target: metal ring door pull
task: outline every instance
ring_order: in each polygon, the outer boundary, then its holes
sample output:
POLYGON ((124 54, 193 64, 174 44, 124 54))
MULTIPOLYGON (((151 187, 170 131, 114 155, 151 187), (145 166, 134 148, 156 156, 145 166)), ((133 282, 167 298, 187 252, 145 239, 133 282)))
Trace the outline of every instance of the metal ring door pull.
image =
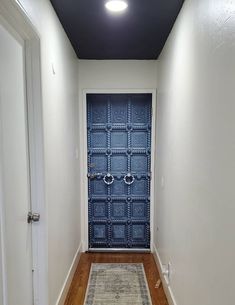
POLYGON ((129 173, 124 177, 124 182, 128 185, 129 185, 133 184, 135 179, 133 175, 129 173))
POLYGON ((109 172, 108 174, 104 176, 103 181, 104 181, 106 185, 110 185, 114 182, 114 178, 109 172))

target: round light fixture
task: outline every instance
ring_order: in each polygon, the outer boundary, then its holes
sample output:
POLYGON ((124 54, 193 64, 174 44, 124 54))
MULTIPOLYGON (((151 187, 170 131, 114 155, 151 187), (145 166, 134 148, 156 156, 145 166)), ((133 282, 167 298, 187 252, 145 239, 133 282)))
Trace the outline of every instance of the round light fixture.
POLYGON ((128 5, 125 1, 121 0, 108 0, 110 1, 106 2, 105 6, 108 10, 112 12, 117 13, 121 12, 127 9, 128 5))

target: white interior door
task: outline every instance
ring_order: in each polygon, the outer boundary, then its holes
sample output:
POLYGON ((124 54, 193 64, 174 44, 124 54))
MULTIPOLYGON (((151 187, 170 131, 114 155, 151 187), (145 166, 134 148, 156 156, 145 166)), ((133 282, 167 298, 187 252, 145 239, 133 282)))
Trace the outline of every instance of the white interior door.
POLYGON ((25 72, 24 51, 24 45, 22 41, 13 34, 9 32, 0 23, 0 150, 0 184, 1 232, 1 256, 2 262, 1 269, 2 277, 0 281, 1 286, 0 291, 0 296, 3 300, 1 304, 8 305, 33 305, 33 300, 32 266, 31 227, 27 222, 27 213, 31 210, 30 203, 30 184, 29 165, 28 142, 27 119, 25 72))

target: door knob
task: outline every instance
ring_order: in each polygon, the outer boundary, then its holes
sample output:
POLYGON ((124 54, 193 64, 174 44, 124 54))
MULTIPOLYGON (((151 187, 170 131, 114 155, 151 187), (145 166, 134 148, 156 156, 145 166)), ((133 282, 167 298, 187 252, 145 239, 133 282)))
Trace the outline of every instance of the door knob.
POLYGON ((40 214, 36 213, 29 212, 27 216, 27 221, 28 223, 39 222, 40 218, 40 214))
POLYGON ((133 184, 135 180, 135 178, 132 174, 128 173, 124 178, 125 179, 123 179, 126 184, 129 185, 133 184))
POLYGON ((113 174, 112 176, 109 172, 108 174, 104 176, 103 181, 104 181, 106 185, 111 185, 114 181, 114 179, 113 174))

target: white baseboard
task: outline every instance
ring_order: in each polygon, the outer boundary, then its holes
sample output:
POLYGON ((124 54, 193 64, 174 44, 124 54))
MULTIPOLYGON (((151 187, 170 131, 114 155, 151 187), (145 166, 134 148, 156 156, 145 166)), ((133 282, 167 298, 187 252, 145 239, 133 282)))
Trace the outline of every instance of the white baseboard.
POLYGON ((163 288, 165 292, 169 305, 177 305, 174 295, 170 286, 167 282, 162 272, 163 270, 163 265, 160 258, 159 254, 155 245, 153 244, 152 246, 154 258, 158 268, 160 275, 163 286, 163 288))
POLYGON ((83 240, 81 243, 81 250, 82 252, 86 252, 88 250, 86 246, 85 247, 86 244, 83 240))
POLYGON ((78 264, 80 258, 81 252, 81 244, 80 244, 73 259, 72 263, 65 280, 63 285, 56 303, 56 305, 64 305, 65 300, 69 290, 72 280, 78 264))

